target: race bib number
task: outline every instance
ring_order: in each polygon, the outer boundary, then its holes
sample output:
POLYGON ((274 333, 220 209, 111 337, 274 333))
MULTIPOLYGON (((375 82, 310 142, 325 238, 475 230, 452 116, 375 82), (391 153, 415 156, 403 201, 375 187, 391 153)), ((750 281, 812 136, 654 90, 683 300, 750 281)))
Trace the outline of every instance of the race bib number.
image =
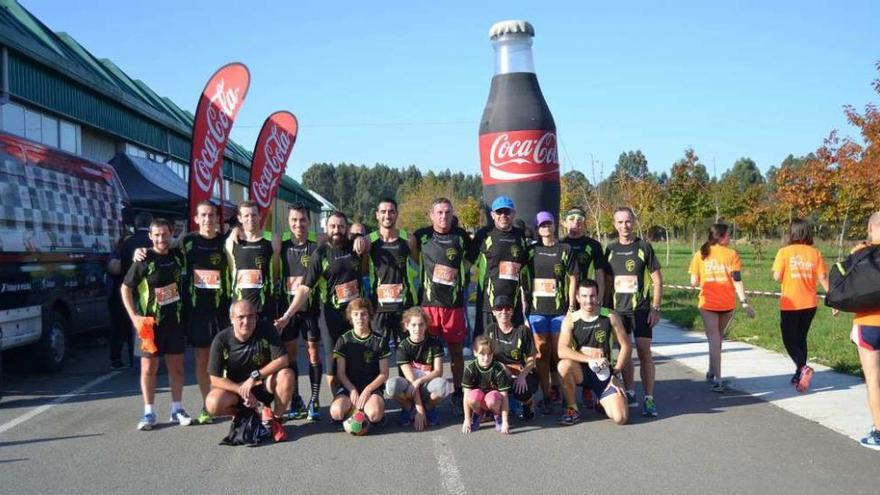
POLYGON ((518 281, 521 268, 521 264, 513 262, 507 261, 501 261, 499 265, 499 279, 505 280, 518 281))
POLYGON ((286 282, 286 294, 293 296, 298 288, 302 283, 304 276, 288 276, 286 282))
POLYGON ((353 280, 346 283, 335 286, 334 290, 338 303, 347 303, 359 297, 359 289, 357 280, 353 280))
POLYGON ((556 297, 556 280, 552 279, 536 278, 534 281, 534 289, 533 294, 538 297, 556 297))
POLYGON ((156 300, 159 306, 163 306, 174 303, 180 300, 177 284, 173 283, 163 287, 155 288, 155 294, 156 300))
POLYGON ((439 284, 451 286, 455 285, 458 275, 458 270, 455 268, 437 264, 434 268, 432 276, 432 282, 439 284))
POLYGON ((210 289, 217 290, 221 289, 220 271, 216 270, 195 269, 193 275, 194 287, 201 289, 210 289))
POLYGON ((638 277, 633 275, 614 276, 614 288, 616 293, 621 294, 636 294, 638 287, 638 277))
POLYGON ((412 362, 411 367, 416 377, 416 378, 420 378, 433 371, 433 364, 425 364, 416 362, 412 362))
POLYGON ((381 284, 377 286, 377 299, 380 304, 394 304, 403 302, 403 284, 381 284))
POLYGON ((262 289, 263 285, 262 271, 255 269, 244 269, 238 271, 236 275, 236 288, 241 289, 262 289))

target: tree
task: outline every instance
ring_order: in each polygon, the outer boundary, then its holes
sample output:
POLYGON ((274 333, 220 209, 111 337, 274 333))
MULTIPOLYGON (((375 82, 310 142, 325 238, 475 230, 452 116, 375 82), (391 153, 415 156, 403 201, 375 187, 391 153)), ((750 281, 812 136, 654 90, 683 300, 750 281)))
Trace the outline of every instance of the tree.
POLYGON ((335 169, 332 164, 324 163, 314 163, 302 173, 302 184, 307 188, 316 192, 335 205, 335 169))
POLYGON ((583 208, 589 199, 591 188, 590 184, 584 174, 576 170, 572 170, 564 174, 560 180, 561 198, 560 211, 564 212, 573 207, 579 207, 583 208))
MULTIPOLYGON (((451 183, 447 181, 442 181, 430 173, 422 179, 419 187, 410 190, 399 200, 399 209, 398 226, 412 232, 426 225, 430 221, 428 215, 434 199, 440 197, 447 197, 456 205, 463 205, 464 201, 454 197, 451 183)), ((462 223, 461 216, 459 219, 462 223)))
POLYGON ((483 205, 477 197, 471 196, 467 196, 461 204, 454 209, 459 219, 460 226, 468 230, 473 231, 477 229, 480 225, 483 209, 484 211, 483 205))
POLYGON ((614 177, 613 180, 616 181, 622 177, 626 177, 634 179, 643 179, 649 175, 648 166, 648 162, 646 158, 640 150, 621 153, 613 173, 614 177))
POLYGON ((695 251, 697 226, 705 220, 711 213, 713 209, 713 204, 708 173, 704 165, 699 162, 699 158, 692 148, 687 148, 685 152, 685 156, 673 164, 670 178, 667 185, 668 193, 668 200, 675 213, 676 227, 691 228, 692 246, 695 251))

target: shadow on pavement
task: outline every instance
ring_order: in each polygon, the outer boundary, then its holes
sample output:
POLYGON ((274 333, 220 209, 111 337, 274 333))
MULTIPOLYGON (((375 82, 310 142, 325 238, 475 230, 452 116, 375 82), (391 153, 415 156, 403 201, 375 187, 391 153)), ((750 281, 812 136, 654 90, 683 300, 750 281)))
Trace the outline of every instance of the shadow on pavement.
MULTIPOLYGON (((55 437, 40 438, 16 441, 0 442, 0 448, 18 445, 32 444, 35 443, 52 442, 62 440, 76 439, 100 436, 104 436, 100 432, 95 434, 86 434, 55 437)), ((0 461, 1 462, 10 462, 11 460, 6 461, 0 461)))

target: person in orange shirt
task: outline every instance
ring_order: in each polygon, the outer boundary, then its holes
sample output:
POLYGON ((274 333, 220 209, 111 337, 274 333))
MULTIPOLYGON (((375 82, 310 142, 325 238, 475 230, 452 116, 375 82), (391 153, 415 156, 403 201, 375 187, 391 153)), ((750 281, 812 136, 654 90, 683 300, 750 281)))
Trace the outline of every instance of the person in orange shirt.
MULTIPOLYGON (((867 436, 861 439, 861 445, 880 451, 880 310, 869 311, 870 312, 856 313, 854 318, 851 339, 857 345, 860 360, 865 378, 868 402, 873 422, 872 427, 867 436)), ((877 249, 880 244, 880 210, 870 217, 867 228, 868 240, 857 247, 853 252, 863 249, 870 248, 877 249)))
POLYGON ((795 219, 790 224, 788 245, 779 250, 772 267, 773 279, 781 283, 780 314, 780 322, 783 344, 797 368, 790 381, 800 393, 808 389, 814 371, 807 363, 807 335, 816 311, 818 297, 816 290, 817 281, 828 292, 828 269, 822 255, 813 245, 812 227, 805 220, 795 219))
POLYGON ((756 315, 747 301, 741 277, 741 261, 736 251, 728 247, 730 240, 729 229, 726 224, 718 223, 710 227, 707 241, 701 247, 699 252, 695 253, 689 268, 691 286, 700 286, 698 306, 702 317, 709 344, 709 369, 706 374, 706 379, 712 383, 711 390, 720 393, 725 391, 726 387, 721 377, 721 360, 722 342, 725 331, 732 318, 737 296, 751 319, 756 315))

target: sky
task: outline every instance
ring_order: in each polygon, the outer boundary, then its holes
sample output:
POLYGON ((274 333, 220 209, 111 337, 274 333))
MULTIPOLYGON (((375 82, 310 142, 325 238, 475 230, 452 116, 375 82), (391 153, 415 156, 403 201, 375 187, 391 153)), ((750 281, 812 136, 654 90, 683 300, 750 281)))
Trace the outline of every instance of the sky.
POLYGON ((314 162, 372 164, 479 173, 478 128, 495 64, 487 32, 494 22, 507 19, 527 19, 536 29, 533 50, 538 79, 557 126, 561 171, 580 170, 590 179, 609 174, 622 151, 641 149, 654 173, 665 171, 691 146, 710 172, 720 174, 741 157, 751 157, 763 171, 780 163, 788 154, 802 155, 817 149, 832 129, 857 138, 857 130, 847 125, 842 109, 848 103, 861 110, 869 102, 880 103, 880 96, 871 89, 880 55, 880 1, 739 1, 551 2, 519 1, 413 2, 193 1, 19 0, 54 31, 68 32, 98 58, 107 58, 183 108, 193 112, 200 92, 213 71, 229 61, 243 61, 251 70, 252 84, 231 136, 235 141, 252 150, 264 118, 276 110, 289 110, 297 116, 301 129, 287 169, 295 180, 314 162))

